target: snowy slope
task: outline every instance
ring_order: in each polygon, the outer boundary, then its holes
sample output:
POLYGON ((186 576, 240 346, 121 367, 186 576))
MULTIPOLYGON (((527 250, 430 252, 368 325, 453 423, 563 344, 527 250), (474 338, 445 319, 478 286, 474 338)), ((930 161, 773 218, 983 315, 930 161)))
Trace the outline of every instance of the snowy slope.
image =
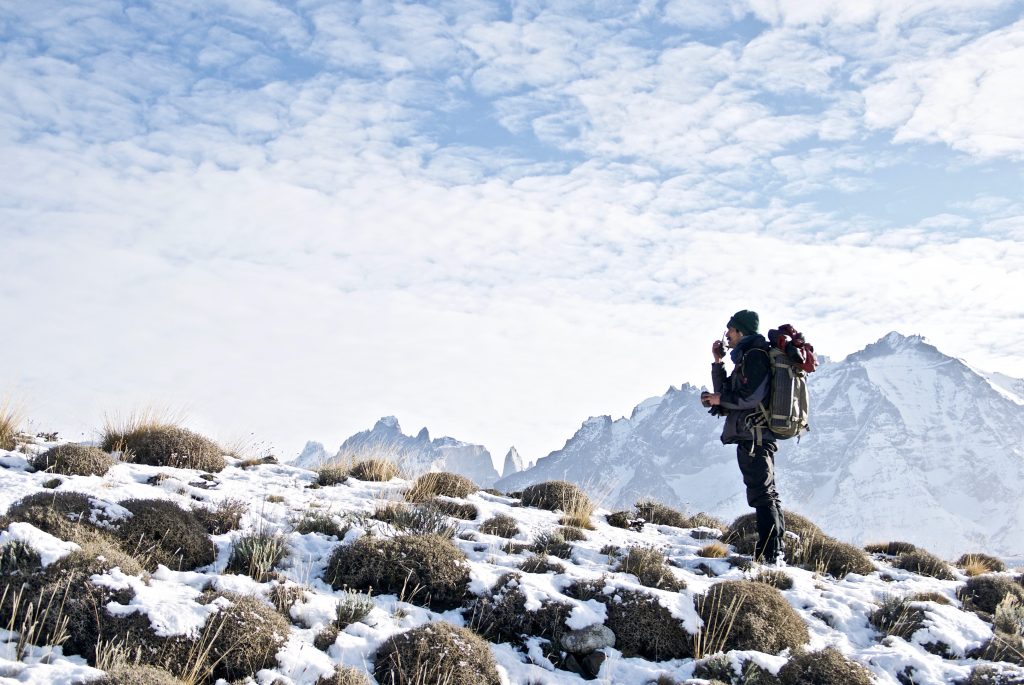
MULTIPOLYGON (((919 337, 892 333, 841 362, 825 364, 810 379, 813 430, 799 441, 782 442, 777 458, 779 488, 786 508, 811 516, 841 538, 857 543, 909 537, 946 556, 979 549, 1010 555, 1024 553, 1024 504, 1018 494, 1024 490, 1024 407, 959 360, 944 355, 919 337)), ((699 389, 687 384, 638 404, 629 418, 589 418, 563 448, 540 459, 534 467, 499 481, 496 487, 509 492, 542 480, 563 479, 578 483, 610 506, 626 507, 645 494, 671 504, 732 516, 747 510, 733 447, 722 446, 717 438, 722 426, 699 405, 699 389)))
MULTIPOLYGON (((273 583, 259 583, 244 575, 224 574, 232 543, 245 533, 279 531, 287 541, 288 555, 279 567, 288 583, 303 588, 302 600, 290 610, 292 627, 274 667, 259 672, 260 684, 312 685, 339 664, 372 670, 374 652, 387 637, 434 620, 466 625, 467 618, 457 610, 438 613, 399 600, 395 595, 374 595, 374 608, 366 618, 349 626, 322 652, 312 642, 330 619, 342 591, 334 591, 321 578, 332 550, 367 534, 392 535, 389 525, 360 516, 401 497, 409 482, 368 483, 350 479, 342 485, 311 489, 316 474, 287 464, 268 464, 242 469, 238 459, 229 459, 229 466, 208 482, 197 471, 120 463, 104 476, 62 477, 57 490, 82 492, 110 504, 129 498, 166 498, 185 506, 211 506, 230 498, 250 502, 243 529, 212 537, 218 551, 215 563, 192 572, 175 572, 163 567, 148 578, 126 578, 118 569, 92 578, 95 583, 131 583, 138 591, 130 608, 164 624, 169 635, 198 629, 211 611, 193 601, 202 586, 268 598, 273 583), (297 534, 289 521, 312 509, 343 514, 352 526, 342 541, 319 533, 297 534), (146 482, 159 472, 168 476, 152 486, 146 482)), ((796 568, 778 569, 794 582, 782 595, 808 626, 812 650, 832 646, 869 669, 876 683, 897 685, 910 673, 917 685, 939 685, 966 677, 980 662, 962 655, 991 637, 991 627, 973 614, 959 610, 955 592, 965 578, 943 581, 899 570, 880 557, 873 572, 838 580, 796 568), (906 639, 882 636, 869 626, 867 616, 888 596, 933 592, 951 603, 922 602, 928 626, 906 639), (953 652, 944 658, 923 647, 928 642, 945 642, 953 652)), ((641 533, 608 526, 600 509, 591 519, 594 529, 573 546, 570 559, 558 560, 559 571, 521 574, 521 587, 532 602, 561 601, 578 607, 570 617, 574 628, 605 620, 600 604, 567 598, 562 592, 572 580, 604 578, 608 591, 634 590, 651 594, 691 631, 697 627, 692 599, 719 581, 751 577, 759 568, 743 571, 720 559, 704 559, 696 553, 707 541, 696 538, 689 529, 647 525, 641 533), (650 546, 663 551, 672 563, 671 573, 688 586, 679 592, 643 588, 633 575, 616 571, 606 547, 650 546)), ((473 593, 485 593, 503 573, 516 569, 529 554, 507 550, 505 539, 479 532, 481 522, 496 513, 514 517, 522 532, 514 540, 525 544, 558 527, 558 513, 521 506, 512 498, 477 492, 462 500, 480 510, 475 520, 459 522, 465 532, 453 541, 467 555, 473 593)), ((13 635, 0 630, 0 681, 33 685, 87 683, 103 675, 76 656, 64 656, 59 648, 31 647, 22 660, 15 659, 13 635)), ((534 649, 523 652, 506 643, 490 645, 504 684, 573 685, 586 682, 575 674, 553 668, 534 641, 534 649)), ((691 658, 656 662, 626 657, 613 647, 606 648, 598 682, 626 685, 645 685, 663 675, 681 683, 692 677, 696 663, 691 658)), ((23 454, 0 451, 0 513, 24 496, 41 490, 52 474, 30 472, 23 454)), ((41 552, 48 563, 68 552, 71 547, 25 524, 14 523, 0 533, 0 545, 11 539, 26 540, 41 552)), ((750 659, 776 673, 789 655, 729 652, 732 662, 750 659)), ((585 426, 615 442, 625 433, 607 422, 595 420, 585 426)), ((646 405, 652 413, 675 411, 671 399, 646 405)))

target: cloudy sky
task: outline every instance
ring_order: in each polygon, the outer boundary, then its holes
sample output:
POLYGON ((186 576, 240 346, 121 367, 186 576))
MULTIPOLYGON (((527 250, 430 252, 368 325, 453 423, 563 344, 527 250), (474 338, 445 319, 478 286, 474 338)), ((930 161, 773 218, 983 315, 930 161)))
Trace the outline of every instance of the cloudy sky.
POLYGON ((224 440, 248 438, 290 458, 311 438, 331 448, 385 414, 398 415, 403 427, 485 444, 499 460, 513 443, 531 461, 555 449, 591 414, 627 415, 634 404, 682 382, 707 383, 708 348, 735 309, 756 308, 766 324, 794 323, 831 357, 840 358, 891 331, 923 334, 942 350, 984 368, 1024 377, 1024 7, 1019 0, 835 0, 443 1, 214 0, 2 2, 0 6, 0 313, 0 393, 22 403, 34 427, 89 438, 107 415, 158 405, 186 412, 191 426, 224 440))

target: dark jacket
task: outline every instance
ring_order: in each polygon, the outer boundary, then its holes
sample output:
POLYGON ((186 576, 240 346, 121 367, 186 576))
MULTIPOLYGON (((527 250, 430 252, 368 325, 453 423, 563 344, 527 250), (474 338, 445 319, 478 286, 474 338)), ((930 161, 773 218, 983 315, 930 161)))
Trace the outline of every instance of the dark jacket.
MULTIPOLYGON (((753 441, 755 437, 747 425, 747 418, 753 413, 759 402, 764 401, 768 396, 771 371, 768 353, 770 346, 761 334, 752 334, 741 339, 730 355, 734 365, 733 371, 727 378, 723 362, 712 363, 712 376, 714 391, 721 396, 720 407, 725 410, 726 419, 721 439, 724 444, 732 444, 744 441, 753 441)), ((762 440, 775 441, 770 432, 766 432, 762 440)))

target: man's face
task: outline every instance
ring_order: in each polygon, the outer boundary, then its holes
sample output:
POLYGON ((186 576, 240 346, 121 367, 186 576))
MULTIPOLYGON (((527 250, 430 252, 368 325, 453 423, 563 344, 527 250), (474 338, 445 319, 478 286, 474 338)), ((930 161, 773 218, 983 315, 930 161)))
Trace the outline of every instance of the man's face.
POLYGON ((742 339, 743 335, 738 331, 735 328, 729 327, 725 334, 727 340, 728 346, 731 349, 735 348, 739 341, 742 339))

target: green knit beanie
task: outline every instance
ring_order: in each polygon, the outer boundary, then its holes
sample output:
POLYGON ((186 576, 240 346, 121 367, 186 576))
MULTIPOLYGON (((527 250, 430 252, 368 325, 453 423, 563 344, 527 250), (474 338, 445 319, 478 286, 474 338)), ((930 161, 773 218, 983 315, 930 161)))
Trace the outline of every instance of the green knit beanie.
POLYGON ((759 322, 759 317, 756 312, 748 310, 742 310, 735 313, 728 322, 727 327, 733 328, 746 335, 755 334, 758 332, 759 322))

